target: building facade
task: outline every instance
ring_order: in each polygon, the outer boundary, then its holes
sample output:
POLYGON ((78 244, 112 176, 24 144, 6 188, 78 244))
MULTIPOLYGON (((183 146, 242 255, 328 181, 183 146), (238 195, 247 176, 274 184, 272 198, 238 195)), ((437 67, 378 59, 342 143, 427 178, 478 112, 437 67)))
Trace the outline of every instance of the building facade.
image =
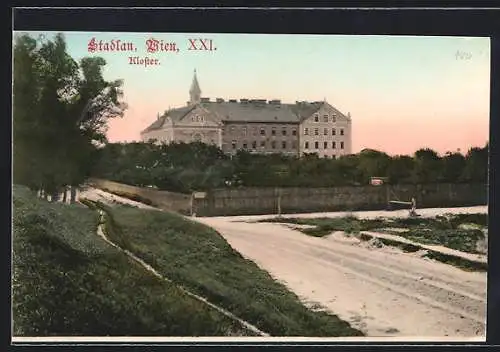
POLYGON ((197 141, 217 146, 227 153, 235 153, 241 149, 254 153, 281 153, 291 155, 302 155, 306 153, 316 153, 322 157, 336 157, 352 153, 352 122, 350 114, 345 115, 325 101, 307 102, 296 102, 292 104, 284 104, 279 100, 247 99, 231 100, 203 98, 195 71, 190 91, 190 99, 184 107, 169 110, 158 116, 152 124, 141 132, 141 139, 146 142, 152 140, 159 143, 186 142, 187 143, 197 141))

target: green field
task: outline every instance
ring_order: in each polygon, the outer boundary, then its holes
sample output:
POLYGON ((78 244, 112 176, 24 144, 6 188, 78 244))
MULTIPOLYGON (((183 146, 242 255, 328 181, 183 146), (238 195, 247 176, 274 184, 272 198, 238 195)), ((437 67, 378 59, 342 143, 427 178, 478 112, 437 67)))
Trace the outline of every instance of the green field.
POLYGON ((96 212, 81 205, 50 204, 37 198, 23 187, 14 187, 13 198, 14 207, 13 218, 13 336, 209 336, 252 335, 237 323, 204 304, 188 296, 173 285, 155 277, 96 235, 98 220, 96 212))
POLYGON ((155 268, 163 275, 192 291, 205 297, 210 301, 221 306, 273 336, 362 336, 361 332, 353 328, 336 316, 307 309, 294 294, 251 261, 245 259, 237 252, 215 231, 205 226, 187 219, 179 215, 151 210, 145 210, 124 206, 119 206, 110 208, 103 206, 113 217, 112 229, 108 229, 108 234, 114 242, 129 250, 155 268))

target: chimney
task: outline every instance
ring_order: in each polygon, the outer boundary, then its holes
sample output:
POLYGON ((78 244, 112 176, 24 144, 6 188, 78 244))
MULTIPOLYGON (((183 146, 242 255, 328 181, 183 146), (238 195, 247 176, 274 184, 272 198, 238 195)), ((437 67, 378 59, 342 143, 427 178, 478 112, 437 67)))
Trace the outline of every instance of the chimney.
POLYGON ((224 101, 224 99, 220 98, 216 98, 216 102, 219 103, 223 103, 224 101))

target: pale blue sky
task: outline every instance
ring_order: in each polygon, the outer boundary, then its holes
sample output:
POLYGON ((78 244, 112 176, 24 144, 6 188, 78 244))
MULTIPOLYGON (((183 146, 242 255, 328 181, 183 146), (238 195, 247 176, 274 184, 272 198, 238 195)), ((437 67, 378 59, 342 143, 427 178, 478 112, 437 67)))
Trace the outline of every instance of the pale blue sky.
POLYGON ((104 57, 108 63, 105 73, 107 79, 124 78, 126 98, 130 108, 125 119, 112 124, 109 134, 112 140, 138 139, 138 132, 155 118, 156 112, 186 103, 194 69, 196 68, 203 96, 228 98, 276 98, 288 103, 298 100, 326 100, 344 112, 352 114, 354 131, 353 142, 355 151, 367 147, 383 149, 393 153, 410 151, 424 143, 441 151, 484 144, 488 136, 490 68, 490 38, 374 36, 211 34, 112 33, 65 32, 70 54, 78 59, 84 56, 97 55, 104 57), (92 37, 104 41, 115 39, 133 42, 138 48, 136 53, 113 52, 87 53, 87 43, 92 37), (146 54, 145 41, 151 37, 168 42, 176 42, 180 49, 179 53, 146 54), (188 38, 211 38, 218 51, 188 51, 189 43, 188 38), (129 64, 128 56, 147 56, 160 59, 160 65, 146 68, 129 64), (398 142, 388 143, 384 131, 392 133, 399 128, 398 142), (450 130, 450 124, 455 124, 455 136, 443 135, 443 131, 450 130), (457 51, 464 53, 463 58, 457 57, 457 51))

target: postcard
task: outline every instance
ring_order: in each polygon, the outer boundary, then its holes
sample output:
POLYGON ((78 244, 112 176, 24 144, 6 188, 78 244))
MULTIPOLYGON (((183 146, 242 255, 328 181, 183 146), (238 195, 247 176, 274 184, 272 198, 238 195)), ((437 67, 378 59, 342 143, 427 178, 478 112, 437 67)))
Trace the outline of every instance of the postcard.
POLYGON ((490 76, 490 40, 483 37, 456 37, 185 33, 67 32, 15 32, 13 46, 13 198, 12 329, 14 342, 73 341, 484 341, 486 332, 488 220, 487 200, 490 76))

